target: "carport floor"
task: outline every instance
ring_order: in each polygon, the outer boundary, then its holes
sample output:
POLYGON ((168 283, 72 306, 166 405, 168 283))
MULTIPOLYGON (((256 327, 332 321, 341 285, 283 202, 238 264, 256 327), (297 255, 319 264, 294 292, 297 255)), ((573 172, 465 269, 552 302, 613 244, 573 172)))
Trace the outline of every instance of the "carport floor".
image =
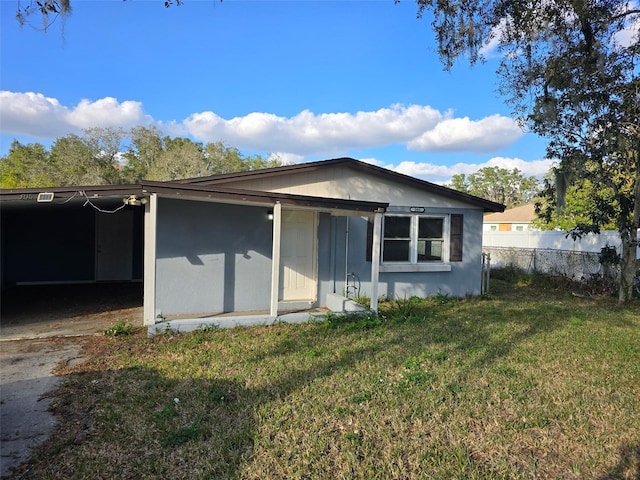
POLYGON ((136 326, 142 326, 142 283, 101 283, 61 285, 21 285, 3 289, 0 301, 0 340, 10 340, 24 338, 41 338, 55 336, 89 335, 100 332, 121 320, 136 326))

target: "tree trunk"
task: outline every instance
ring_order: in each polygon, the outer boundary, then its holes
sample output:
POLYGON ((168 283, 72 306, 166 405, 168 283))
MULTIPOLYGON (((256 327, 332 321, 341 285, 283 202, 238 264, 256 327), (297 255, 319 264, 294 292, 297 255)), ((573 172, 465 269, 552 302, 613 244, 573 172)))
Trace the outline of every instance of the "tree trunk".
POLYGON ((631 301, 633 293, 633 280, 638 267, 638 262, 636 258, 638 245, 638 231, 640 227, 640 170, 636 176, 633 195, 634 195, 634 208, 632 218, 632 224, 629 232, 621 232, 622 240, 621 265, 621 275, 618 302, 623 303, 631 301))
POLYGON ((635 275, 636 267, 636 257, 637 241, 633 238, 626 239, 623 239, 622 244, 621 267, 621 273, 619 293, 618 298, 618 302, 621 303, 629 302, 631 300, 633 292, 633 279, 635 275))

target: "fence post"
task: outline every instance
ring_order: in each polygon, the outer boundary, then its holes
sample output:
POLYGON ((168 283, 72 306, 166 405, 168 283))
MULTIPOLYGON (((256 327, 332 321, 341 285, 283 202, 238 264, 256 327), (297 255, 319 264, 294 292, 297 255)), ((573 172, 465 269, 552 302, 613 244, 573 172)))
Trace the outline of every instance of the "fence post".
POLYGON ((487 253, 487 264, 486 283, 486 290, 485 294, 489 292, 490 275, 491 265, 491 257, 490 253, 487 253))
POLYGON ((485 262, 486 254, 483 252, 481 256, 481 294, 485 294, 485 262))
POLYGON ((533 249, 533 259, 532 264, 533 262, 532 272, 530 273, 537 273, 537 249, 533 249))
POLYGON ((489 289, 490 269, 490 253, 482 253, 482 261, 481 284, 481 294, 488 293, 489 289))

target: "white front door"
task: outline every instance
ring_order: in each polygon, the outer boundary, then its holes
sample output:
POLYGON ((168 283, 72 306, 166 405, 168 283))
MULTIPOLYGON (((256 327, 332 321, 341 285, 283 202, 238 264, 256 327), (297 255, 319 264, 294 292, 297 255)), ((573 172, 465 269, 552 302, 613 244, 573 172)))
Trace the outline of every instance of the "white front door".
POLYGON ((316 276, 316 216, 314 212, 298 211, 282 211, 280 285, 280 300, 285 302, 300 301, 315 301, 317 285, 316 276))
POLYGON ((124 209, 113 214, 97 213, 96 236, 96 281, 119 281, 132 279, 133 240, 133 211, 124 209))

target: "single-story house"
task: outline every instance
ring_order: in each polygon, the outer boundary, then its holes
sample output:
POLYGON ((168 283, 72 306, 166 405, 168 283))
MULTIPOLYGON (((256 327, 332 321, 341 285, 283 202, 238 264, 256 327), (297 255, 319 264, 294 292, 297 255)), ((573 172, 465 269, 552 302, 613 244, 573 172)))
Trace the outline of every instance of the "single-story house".
POLYGON ((2 286, 23 283, 58 283, 144 280, 144 323, 152 329, 170 322, 172 327, 205 323, 242 324, 242 320, 270 322, 289 312, 324 307, 341 309, 348 305, 346 297, 370 297, 370 307, 376 311, 379 296, 399 298, 440 294, 455 296, 480 294, 483 213, 503 211, 502 205, 349 158, 337 159, 167 182, 146 181, 136 185, 124 185, 0 190, 2 286), (245 313, 245 317, 224 317, 228 313, 245 313))
POLYGON ((535 230, 531 223, 536 219, 535 204, 531 203, 505 210, 503 212, 489 213, 484 216, 483 227, 483 231, 489 232, 520 231, 524 231, 535 230))

